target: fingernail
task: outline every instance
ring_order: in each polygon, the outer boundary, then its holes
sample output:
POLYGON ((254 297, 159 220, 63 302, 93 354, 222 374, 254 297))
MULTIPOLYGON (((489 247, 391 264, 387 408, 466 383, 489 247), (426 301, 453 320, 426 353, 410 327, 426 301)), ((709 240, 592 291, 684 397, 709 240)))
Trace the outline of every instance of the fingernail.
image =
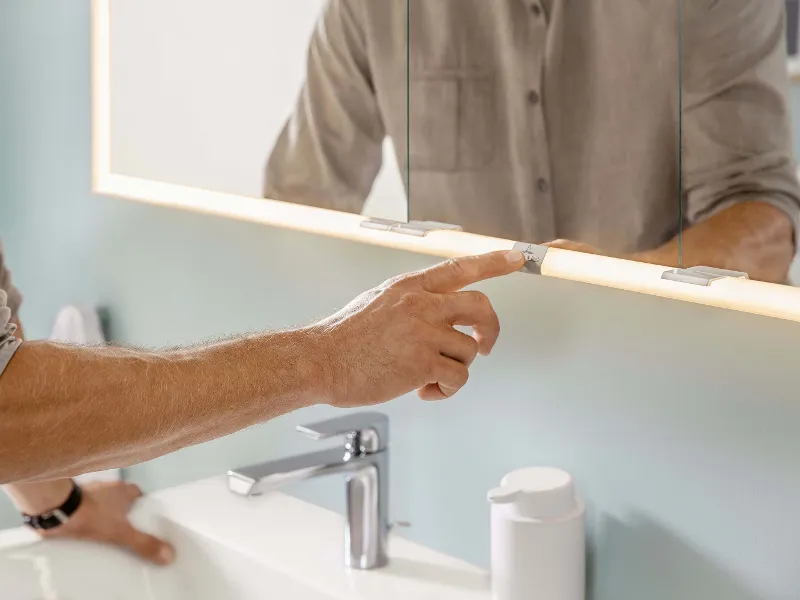
POLYGON ((165 565, 172 563, 174 559, 175 555, 174 551, 171 547, 167 545, 163 545, 160 549, 158 554, 159 562, 165 565))
POLYGON ((511 264, 518 264, 524 261, 524 257, 521 251, 513 250, 507 253, 506 256, 507 261, 511 264))

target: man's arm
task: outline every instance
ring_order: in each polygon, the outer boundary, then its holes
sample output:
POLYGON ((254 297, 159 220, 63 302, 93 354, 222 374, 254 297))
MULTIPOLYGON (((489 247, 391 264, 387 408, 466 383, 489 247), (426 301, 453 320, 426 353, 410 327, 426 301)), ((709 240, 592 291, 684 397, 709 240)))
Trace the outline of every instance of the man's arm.
MULTIPOLYGON (((768 204, 757 202, 749 202, 733 206, 686 230, 683 235, 682 248, 683 266, 688 267, 701 265, 746 272, 754 279, 776 283, 784 283, 795 252, 795 246, 793 241, 794 231, 791 221, 784 212, 768 204)), ((678 267, 679 245, 677 238, 653 251, 639 253, 626 257, 638 261, 678 267)))
POLYGON ((24 342, 14 355, 0 380, 0 483, 50 479, 141 462, 192 444, 214 439, 302 407, 324 402, 342 408, 382 403, 417 389, 424 400, 438 400, 452 395, 466 383, 469 367, 478 352, 489 353, 497 338, 500 325, 488 299, 477 291, 456 292, 481 279, 508 274, 520 268, 525 261, 519 252, 502 252, 450 261, 427 270, 398 277, 362 295, 334 316, 308 328, 245 337, 199 347, 160 352, 108 347, 79 347, 47 342, 24 342), (475 338, 457 331, 453 325, 473 326, 475 338))
MULTIPOLYGON (((686 267, 702 265, 747 272, 753 279, 783 284, 795 253, 795 238, 800 220, 800 188, 795 174, 787 93, 784 8, 781 1, 726 0, 714 3, 686 3, 683 22, 684 35, 682 85, 683 117, 681 136, 683 213, 682 264, 686 267)), ((679 266, 679 236, 659 248, 617 257, 670 266, 679 266)), ((598 254, 607 253, 576 240, 556 240, 550 246, 598 254)), ((676 201, 676 226, 679 220, 676 201)))
POLYGON ((311 332, 299 331, 222 342, 192 349, 159 352, 109 347, 79 347, 47 342, 25 342, 14 355, 0 381, 1 410, 0 427, 0 482, 51 479, 138 463, 201 441, 213 439, 311 404, 327 395, 323 365, 315 363, 311 332))
POLYGON ((360 3, 349 0, 330 0, 309 45, 306 80, 294 113, 283 129, 269 158, 265 174, 264 194, 267 198, 355 213, 361 212, 382 163, 382 147, 385 131, 372 80, 360 3))
MULTIPOLYGON (((786 65, 784 2, 778 1, 727 0, 711 4, 696 3, 684 18, 683 124, 682 129, 683 175, 687 226, 684 236, 684 265, 692 266, 699 264, 746 271, 755 279, 784 283, 794 254, 796 230, 800 221, 800 194, 793 157, 786 65)), ((662 257, 677 256, 677 242, 673 241, 652 256, 645 252, 641 259, 658 263, 662 257)))
MULTIPOLYGON (((126 517, 133 504, 142 494, 137 485, 120 482, 88 483, 82 490, 82 502, 67 522, 56 528, 38 532, 42 537, 89 540, 110 543, 128 548, 144 559, 159 564, 169 564, 174 558, 174 549, 166 543, 133 527, 126 517)), ((2 487, 20 512, 30 515, 40 515, 60 507, 67 499, 73 489, 73 481, 69 477, 55 480, 10 484, 2 487)), ((17 313, 22 297, 13 285, 10 272, 7 268, 0 247, 0 289, 10 290, 8 308, 11 315, 11 324, 16 327, 14 335, 20 342, 24 337, 23 330, 17 313)), ((0 403, 0 416, 3 407, 0 403)))
MULTIPOLYGON (((793 240, 794 228, 785 213, 768 204, 757 202, 748 202, 733 206, 686 230, 683 235, 680 254, 678 237, 652 251, 615 256, 625 259, 667 266, 678 267, 681 255, 683 267, 707 266, 747 272, 752 279, 776 283, 784 283, 795 252, 793 240)), ((557 240, 546 245, 553 247, 587 253, 609 255, 600 249, 573 240, 557 240)))

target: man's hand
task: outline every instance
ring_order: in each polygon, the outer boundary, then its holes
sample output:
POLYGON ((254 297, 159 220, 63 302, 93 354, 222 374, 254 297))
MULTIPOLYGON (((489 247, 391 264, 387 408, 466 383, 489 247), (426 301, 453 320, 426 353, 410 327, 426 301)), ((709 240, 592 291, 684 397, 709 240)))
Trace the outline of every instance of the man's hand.
POLYGON ((330 404, 340 407, 350 407, 379 404, 416 389, 423 400, 439 400, 452 396, 467 382, 470 366, 478 353, 489 354, 498 337, 500 329, 498 318, 488 298, 478 291, 459 292, 462 288, 479 281, 512 273, 524 265, 522 253, 511 251, 450 260, 426 270, 396 277, 358 297, 341 311, 310 329, 319 336, 332 390, 330 404), (474 335, 470 336, 454 329, 455 325, 472 326, 474 335))
POLYGON ((174 559, 174 551, 170 545, 152 536, 136 530, 129 522, 127 516, 133 504, 143 495, 137 485, 121 482, 96 482, 82 486, 83 498, 81 505, 66 523, 54 529, 39 532, 42 537, 48 539, 67 539, 82 540, 112 544, 131 550, 145 560, 160 565, 170 564, 174 559))
MULTIPOLYGON (((131 465, 192 445, 217 438, 321 402, 341 407, 370 405, 388 401, 416 389, 424 400, 437 400, 454 395, 467 381, 469 367, 478 352, 488 354, 499 334, 498 318, 485 295, 458 290, 480 280, 510 274, 525 265, 520 252, 499 252, 481 256, 448 261, 425 271, 400 276, 361 296, 336 315, 308 327, 279 332, 250 335, 193 347, 154 351, 108 346, 78 346, 48 342, 23 342, 0 379, 4 412, 0 424, 0 483, 52 480, 80 473, 131 465), (457 325, 473 327, 474 337, 456 331, 457 325)), ((100 525, 94 520, 80 520, 62 533, 122 543, 153 556, 157 543, 134 533, 123 516, 138 493, 115 491, 116 513, 105 506, 108 499, 89 503, 86 510, 105 515, 113 525, 100 525)), ((95 495, 111 495, 112 490, 97 489, 95 495)))

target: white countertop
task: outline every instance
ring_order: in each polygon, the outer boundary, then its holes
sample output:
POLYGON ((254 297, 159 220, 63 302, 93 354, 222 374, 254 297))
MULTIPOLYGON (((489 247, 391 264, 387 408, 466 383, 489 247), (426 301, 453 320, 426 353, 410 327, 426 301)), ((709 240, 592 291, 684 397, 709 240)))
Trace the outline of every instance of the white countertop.
MULTIPOLYGON (((66 573, 95 566, 112 571, 120 564, 120 581, 133 564, 140 576, 143 569, 148 572, 147 596, 159 600, 182 591, 191 596, 186 581, 211 597, 219 593, 210 591, 220 581, 258 580, 259 590, 274 588, 279 597, 326 598, 348 600, 490 600, 489 575, 482 569, 392 535, 389 546, 390 563, 386 568, 364 571, 347 569, 343 563, 343 516, 281 493, 247 498, 229 493, 225 477, 216 477, 180 486, 150 495, 139 502, 132 515, 135 523, 174 542, 179 554, 176 565, 165 569, 144 566, 136 560, 112 548, 36 541, 36 535, 25 529, 0 531, 0 573, 16 573, 18 569, 43 557, 52 564, 52 571, 66 573), (208 589, 195 575, 198 571, 219 571, 222 575, 209 577, 208 589), (83 563, 75 563, 76 548, 85 555, 83 563)), ((81 591, 80 579, 64 575, 54 580, 70 581, 57 588, 66 598, 81 594, 83 598, 100 597, 81 591)), ((259 597, 257 592, 233 591, 226 599, 259 597)), ((10 599, 29 598, 27 587, 10 599)), ((256 586, 245 586, 240 589, 254 590, 256 586)))

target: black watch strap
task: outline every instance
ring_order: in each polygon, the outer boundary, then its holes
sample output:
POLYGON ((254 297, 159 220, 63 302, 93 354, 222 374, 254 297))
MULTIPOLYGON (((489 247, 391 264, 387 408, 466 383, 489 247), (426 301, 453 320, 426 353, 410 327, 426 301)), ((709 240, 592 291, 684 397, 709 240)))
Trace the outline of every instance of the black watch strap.
POLYGON ((57 508, 38 515, 31 515, 23 514, 24 523, 33 529, 42 530, 52 529, 68 522, 70 517, 79 507, 82 501, 82 493, 80 487, 73 482, 73 488, 70 494, 64 503, 57 508))

